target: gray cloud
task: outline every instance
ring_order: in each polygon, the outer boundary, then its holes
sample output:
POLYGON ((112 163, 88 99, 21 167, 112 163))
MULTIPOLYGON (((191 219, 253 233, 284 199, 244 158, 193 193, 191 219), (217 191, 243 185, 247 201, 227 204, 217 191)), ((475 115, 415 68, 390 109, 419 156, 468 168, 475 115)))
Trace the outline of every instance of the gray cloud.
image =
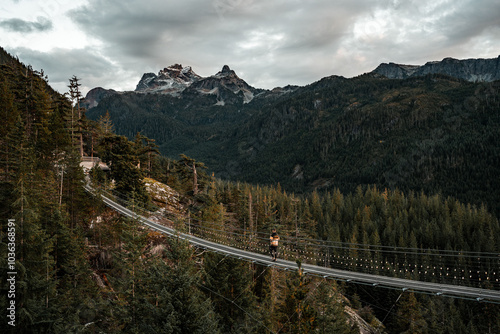
POLYGON ((49 84, 61 93, 68 92, 69 78, 75 75, 81 79, 82 86, 81 90, 85 93, 94 87, 101 86, 106 88, 121 89, 123 80, 129 79, 130 74, 109 61, 93 50, 77 49, 54 49, 49 52, 40 52, 25 48, 17 48, 9 51, 9 53, 16 54, 23 63, 31 65, 34 69, 43 70, 49 76, 49 84))
POLYGON ((82 29, 102 40, 106 46, 105 54, 142 73, 147 66, 159 68, 176 62, 191 66, 202 75, 215 74, 225 63, 249 75, 245 79, 255 86, 264 85, 269 88, 288 79, 293 84, 303 84, 318 79, 329 69, 322 66, 329 62, 341 40, 348 32, 354 19, 370 9, 362 7, 367 1, 356 0, 344 1, 340 7, 332 6, 330 1, 312 1, 307 3, 296 1, 221 0, 207 1, 184 1, 181 6, 174 2, 156 1, 130 1, 125 4, 121 1, 90 0, 89 4, 71 12, 71 16, 82 29), (301 81, 291 77, 290 73, 297 72, 294 66, 302 66, 301 81), (282 67, 283 72, 271 71, 282 67))
POLYGON ((480 2, 476 1, 474 3, 470 2, 470 6, 456 8, 448 17, 441 28, 445 31, 450 42, 454 43, 467 41, 489 30, 494 30, 498 32, 500 28, 500 2, 496 1, 484 1, 480 2), (486 2, 489 5, 485 6, 486 2))
MULTIPOLYGON (((316 0, 307 1, 289 0, 188 0, 178 1, 150 0, 91 0, 68 14, 81 30, 100 41, 94 50, 66 51, 59 49, 46 54, 31 53, 30 57, 50 66, 58 73, 57 65, 62 61, 64 68, 64 82, 74 73, 91 87, 100 86, 118 89, 133 89, 144 72, 156 72, 161 68, 176 63, 191 65, 198 74, 205 76, 214 74, 226 63, 251 85, 261 88, 271 88, 288 84, 304 85, 330 75, 354 76, 374 69, 379 63, 391 61, 400 63, 419 64, 448 57, 462 58, 475 57, 497 57, 496 45, 500 45, 500 3, 496 0, 466 0, 458 2, 446 0, 316 0)), ((16 26, 17 32, 31 25, 23 20, 17 25, 3 21, 4 28, 16 26)))
POLYGON ((0 21, 0 27, 10 31, 24 33, 41 32, 51 30, 53 27, 52 21, 44 17, 38 17, 36 21, 33 22, 15 18, 0 21))

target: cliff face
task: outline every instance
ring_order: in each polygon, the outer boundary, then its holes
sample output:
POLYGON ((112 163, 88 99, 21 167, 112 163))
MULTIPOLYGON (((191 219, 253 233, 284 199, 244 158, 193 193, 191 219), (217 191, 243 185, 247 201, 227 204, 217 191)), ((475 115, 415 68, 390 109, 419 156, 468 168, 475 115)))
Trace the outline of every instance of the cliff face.
POLYGON ((500 80, 500 55, 498 58, 486 59, 470 59, 460 60, 452 58, 446 58, 441 61, 428 62, 424 65, 406 65, 391 63, 382 63, 371 73, 376 73, 392 79, 403 79, 416 76, 424 76, 428 74, 443 74, 473 82, 488 82, 500 80))

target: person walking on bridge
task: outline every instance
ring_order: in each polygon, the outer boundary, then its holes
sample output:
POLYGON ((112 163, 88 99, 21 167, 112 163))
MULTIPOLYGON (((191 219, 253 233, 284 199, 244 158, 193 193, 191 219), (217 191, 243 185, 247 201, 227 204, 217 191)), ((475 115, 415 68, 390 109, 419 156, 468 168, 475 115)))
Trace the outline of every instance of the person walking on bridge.
POLYGON ((270 237, 270 243, 269 250, 270 248, 271 257, 272 261, 276 261, 277 259, 278 241, 279 243, 280 238, 278 234, 277 233, 275 228, 273 228, 270 237))

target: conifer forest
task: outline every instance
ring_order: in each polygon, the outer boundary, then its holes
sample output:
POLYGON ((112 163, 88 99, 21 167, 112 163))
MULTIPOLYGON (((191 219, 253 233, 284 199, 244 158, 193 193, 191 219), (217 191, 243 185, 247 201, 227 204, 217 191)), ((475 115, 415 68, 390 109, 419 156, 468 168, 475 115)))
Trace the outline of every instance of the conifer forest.
MULTIPOLYGON (((299 106, 325 92, 321 81, 290 101, 277 100, 272 113, 265 116, 265 125, 251 124, 229 138, 275 136, 285 140, 273 147, 281 153, 266 152, 242 167, 240 175, 227 171, 208 144, 198 149, 208 160, 190 157, 196 148, 185 154, 167 154, 151 133, 127 132, 132 125, 117 124, 106 110, 89 118, 81 104, 80 77, 68 78, 68 92, 63 95, 52 89, 44 73, 21 63, 2 49, 0 53, 0 253, 0 285, 1 333, 413 333, 466 334, 500 333, 500 304, 364 285, 309 275, 301 269, 300 252, 314 252, 307 245, 329 245, 328 262, 344 270, 361 270, 374 274, 500 290, 499 157, 499 83, 467 84, 441 76, 403 82, 387 81, 377 87, 374 79, 357 78, 323 99, 323 103, 352 105, 343 115, 309 113, 299 106), (166 222, 184 232, 196 229, 222 243, 230 233, 265 242, 274 227, 281 237, 280 255, 297 261, 297 270, 288 270, 246 261, 192 246, 188 242, 156 232, 108 208, 96 193, 92 194, 83 189, 87 182, 127 202, 130 208, 161 213, 166 222), (315 139, 299 127, 294 135, 305 135, 312 148, 299 147, 290 154, 291 137, 271 127, 288 111, 294 109, 304 126, 317 129, 315 139), (459 101, 461 94, 474 94, 460 109, 462 120, 452 114, 458 110, 446 105, 443 112, 405 114, 403 107, 415 93, 414 103, 439 103, 446 92, 459 101), (381 104, 359 108, 351 95, 360 92, 374 99, 387 85, 402 91, 381 104), (396 138, 377 126, 394 113, 400 114, 396 138), (107 172, 95 165, 87 174, 81 166, 82 158, 98 158, 110 168, 107 172), (440 133, 449 129, 467 129, 461 143, 440 133), (309 173, 305 179, 289 179, 285 175, 297 165, 309 173), (426 127, 436 123, 445 124, 426 137, 412 126, 426 127), (395 153, 417 138, 420 144, 403 157, 395 153), (346 166, 347 146, 358 159, 354 165, 346 166), (310 186, 321 175, 330 180, 327 187, 310 186), (8 297, 12 287, 8 278, 15 267, 15 298, 8 297), (15 302, 15 326, 9 325, 8 308, 15 302), (421 87, 440 86, 434 95, 421 87), (14 246, 9 243, 9 232, 15 231, 14 246), (281 163, 287 167, 286 173, 275 167, 281 163), (314 127, 323 120, 331 125, 314 127), (411 122, 412 132, 402 129, 411 122), (447 257, 461 253, 471 257, 447 257), (372 140, 366 146, 361 138, 372 140), (477 111, 478 118, 467 116, 477 111)), ((161 142, 166 146, 175 144, 173 139, 161 142)))

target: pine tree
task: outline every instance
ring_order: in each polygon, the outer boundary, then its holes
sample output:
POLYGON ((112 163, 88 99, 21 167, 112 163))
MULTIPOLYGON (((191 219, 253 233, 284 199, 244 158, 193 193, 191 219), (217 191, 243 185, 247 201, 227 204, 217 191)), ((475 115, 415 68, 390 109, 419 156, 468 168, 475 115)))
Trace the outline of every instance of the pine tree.
POLYGON ((353 320, 348 317, 344 309, 343 301, 344 299, 336 290, 335 286, 327 281, 322 281, 315 292, 316 297, 314 305, 318 313, 315 333, 325 333, 352 334, 359 333, 357 326, 353 320))
POLYGON ((13 147, 13 155, 18 163, 13 176, 12 200, 9 215, 16 221, 16 269, 18 273, 15 283, 20 287, 16 292, 16 320, 19 325, 15 330, 21 332, 38 332, 48 331, 54 320, 55 307, 52 301, 55 297, 56 283, 53 279, 53 257, 51 253, 53 248, 53 241, 44 229, 40 221, 42 201, 40 195, 41 190, 35 178, 36 156, 30 146, 25 126, 18 121, 13 138, 17 145, 13 147))
POLYGON ((101 115, 98 120, 98 124, 101 131, 102 136, 106 136, 114 134, 114 126, 111 119, 110 115, 108 111, 107 110, 104 116, 101 115))
POLYGON ((206 275, 205 286, 215 293, 208 293, 215 305, 215 309, 221 320, 220 324, 223 332, 252 333, 263 326, 257 320, 261 318, 257 311, 256 298, 253 292, 253 282, 252 277, 253 273, 248 264, 239 260, 231 258, 226 258, 221 255, 215 254, 208 254, 205 258, 205 269, 206 275))
POLYGON ((214 333, 219 333, 219 327, 218 320, 213 308, 211 300, 205 297, 201 290, 207 292, 206 288, 201 279, 201 273, 196 267, 193 249, 188 246, 187 243, 178 239, 170 239, 168 247, 167 257, 170 263, 167 269, 164 282, 159 281, 158 284, 168 291, 172 298, 171 302, 174 308, 173 316, 177 319, 177 323, 174 329, 173 333, 201 333, 205 332, 214 333))
POLYGON ((298 263, 298 270, 294 272, 287 282, 287 289, 284 304, 280 307, 282 330, 285 333, 312 333, 316 325, 316 313, 309 298, 308 291, 310 287, 310 281, 305 276, 303 272, 299 260, 298 263))
POLYGON ((159 146, 155 144, 155 140, 147 137, 138 132, 136 135, 134 142, 135 147, 134 148, 137 156, 139 160, 140 168, 146 170, 148 177, 151 177, 152 167, 153 161, 155 156, 159 154, 158 147, 159 146))
POLYGON ((144 274, 146 266, 144 261, 147 236, 145 231, 139 228, 139 224, 136 220, 124 219, 120 221, 121 234, 119 247, 115 251, 113 255, 115 262, 110 277, 111 284, 118 293, 116 303, 114 306, 123 318, 126 331, 135 332, 141 321, 142 315, 140 311, 141 297, 139 291, 140 282, 144 280, 144 274))
POLYGON ((182 191, 187 194, 191 194, 194 196, 198 195, 201 189, 205 188, 208 184, 209 179, 204 170, 207 169, 203 163, 198 162, 194 159, 181 154, 181 158, 176 164, 176 172, 180 180, 182 191))
POLYGON ((283 315, 281 310, 286 298, 287 294, 286 295, 288 273, 285 272, 274 267, 269 267, 261 278, 258 295, 260 303, 260 307, 259 307, 265 327, 270 329, 274 332, 279 332, 284 329, 283 315))
POLYGON ((397 310, 397 317, 394 328, 398 333, 411 334, 423 334, 428 332, 427 324, 422 314, 422 307, 415 297, 414 293, 410 292, 411 293, 404 293, 399 303, 399 306, 397 310))
POLYGON ((85 126, 85 117, 84 119, 85 112, 84 108, 81 108, 80 103, 82 99, 82 95, 79 87, 81 86, 80 79, 74 75, 69 81, 70 81, 69 87, 70 91, 70 98, 72 102, 72 106, 70 123, 71 129, 71 137, 74 138, 76 147, 77 147, 81 157, 83 157, 84 150, 83 143, 83 133, 85 126))
POLYGON ((54 273, 53 278, 57 283, 57 291, 58 297, 52 301, 55 305, 58 311, 53 330, 54 333, 62 333, 83 331, 95 328, 95 321, 99 319, 98 315, 102 303, 96 287, 93 280, 88 279, 92 277, 90 265, 87 258, 87 250, 84 245, 83 238, 73 230, 68 227, 67 222, 67 218, 57 209, 47 216, 47 232, 51 234, 54 241, 53 251, 54 263, 54 273))
POLYGON ((12 172, 12 165, 16 163, 12 158, 12 151, 14 143, 11 138, 17 122, 21 120, 20 115, 15 103, 15 95, 10 86, 8 76, 4 74, 4 71, 11 72, 11 69, 3 69, 0 72, 0 110, 2 111, 1 116, 4 122, 2 127, 0 127, 0 159, 2 174, 0 177, 0 181, 2 185, 10 181, 12 172))
POLYGON ((137 156, 134 150, 133 145, 126 137, 113 135, 103 138, 100 145, 101 159, 110 166, 110 176, 115 182, 115 192, 120 196, 130 202, 134 201, 136 205, 144 206, 148 205, 149 198, 143 182, 143 175, 137 165, 137 156))

